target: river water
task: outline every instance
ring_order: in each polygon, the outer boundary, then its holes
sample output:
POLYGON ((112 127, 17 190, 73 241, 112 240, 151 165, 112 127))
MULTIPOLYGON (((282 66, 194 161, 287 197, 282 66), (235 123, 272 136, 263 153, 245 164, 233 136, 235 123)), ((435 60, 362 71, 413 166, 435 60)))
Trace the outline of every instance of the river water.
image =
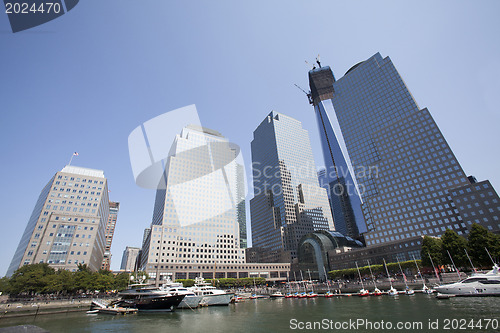
POLYGON ((36 325, 52 332, 187 332, 207 332, 211 333, 226 332, 275 332, 300 331, 371 332, 500 332, 500 297, 486 297, 482 298, 460 297, 440 301, 433 296, 417 294, 413 296, 400 295, 396 297, 389 296, 316 298, 312 299, 265 299, 249 300, 223 307, 208 307, 191 310, 178 310, 174 313, 138 314, 121 316, 103 315, 88 315, 84 312, 21 318, 0 319, 0 327, 24 324, 36 325))

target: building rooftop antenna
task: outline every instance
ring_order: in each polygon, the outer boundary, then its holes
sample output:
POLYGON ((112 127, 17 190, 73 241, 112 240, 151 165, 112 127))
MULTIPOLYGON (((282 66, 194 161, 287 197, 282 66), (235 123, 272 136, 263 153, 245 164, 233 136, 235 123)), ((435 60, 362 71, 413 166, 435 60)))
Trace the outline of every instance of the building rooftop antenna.
POLYGON ((318 64, 319 68, 321 68, 320 59, 320 54, 318 54, 318 56, 316 58, 316 63, 318 64))

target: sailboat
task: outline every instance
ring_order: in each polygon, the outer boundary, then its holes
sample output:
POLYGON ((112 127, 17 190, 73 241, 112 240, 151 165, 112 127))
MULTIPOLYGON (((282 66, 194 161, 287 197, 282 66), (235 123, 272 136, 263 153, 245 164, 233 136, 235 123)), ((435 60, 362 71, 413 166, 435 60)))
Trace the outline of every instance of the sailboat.
MULTIPOLYGON (((305 298, 307 297, 306 288, 302 272, 302 270, 300 270, 301 278, 301 284, 304 283, 304 292, 298 294, 298 298, 305 298)), ((299 290, 300 292, 300 289, 299 290)))
POLYGON ((386 271, 390 284, 391 287, 389 291, 388 290, 388 295, 391 296, 396 296, 398 295, 398 291, 397 290, 393 288, 392 281, 387 268, 387 263, 386 265, 385 259, 383 259, 384 265, 386 269, 386 271))
POLYGON ((287 278, 288 292, 285 296, 285 298, 292 298, 293 296, 293 294, 291 292, 291 287, 289 279, 289 274, 287 271, 287 278))
POLYGON ((357 268, 357 269, 360 280, 362 287, 362 289, 358 292, 358 296, 362 297, 367 296, 369 296, 369 291, 364 288, 363 280, 362 279, 359 268, 357 262, 355 263, 357 268))
POLYGON ((327 275, 325 267, 323 265, 324 272, 326 277, 326 281, 328 288, 327 294, 326 292, 324 295, 324 297, 327 298, 333 297, 334 295, 330 290, 330 283, 328 279, 328 275, 327 275))
POLYGON ((417 269, 418 275, 419 275, 421 279, 423 284, 422 291, 422 292, 427 294, 431 294, 433 291, 427 287, 424 280, 417 263, 415 258, 413 255, 413 259, 417 269))
POLYGON ((381 290, 377 288, 376 284, 376 280, 371 269, 371 266, 369 261, 368 259, 368 264, 371 276, 373 280, 375 289, 374 288, 374 292, 370 295, 377 296, 383 295, 382 294, 381 290))
POLYGON ((308 270, 309 277, 309 281, 311 288, 311 293, 310 291, 307 295, 308 298, 314 298, 318 296, 314 291, 313 286, 312 280, 311 277, 310 270, 308 270))
POLYGON ((299 298, 299 295, 300 287, 297 283, 297 279, 295 271, 294 272, 294 282, 297 288, 297 290, 293 295, 294 298, 299 298))
POLYGON ((263 298, 263 296, 259 295, 257 295, 257 291, 255 281, 255 277, 253 278, 254 286, 254 292, 250 297, 250 299, 254 299, 263 298))
POLYGON ((405 291, 406 295, 414 295, 414 291, 408 287, 407 283, 407 279, 406 276, 403 271, 398 258, 397 259, 398 265, 402 274, 404 280, 405 286, 405 291))

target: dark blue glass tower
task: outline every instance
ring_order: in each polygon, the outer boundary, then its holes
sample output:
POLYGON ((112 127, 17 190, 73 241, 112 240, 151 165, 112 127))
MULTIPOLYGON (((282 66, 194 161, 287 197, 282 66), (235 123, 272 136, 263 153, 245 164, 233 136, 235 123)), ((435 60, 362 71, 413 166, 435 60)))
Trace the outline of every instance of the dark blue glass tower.
POLYGON ((361 206, 361 200, 358 185, 355 178, 354 173, 340 128, 333 109, 332 101, 334 90, 333 86, 335 79, 330 67, 326 66, 311 70, 309 74, 309 83, 311 91, 311 101, 314 107, 320 134, 326 171, 321 185, 327 189, 336 230, 349 237, 356 238, 367 230, 361 206))

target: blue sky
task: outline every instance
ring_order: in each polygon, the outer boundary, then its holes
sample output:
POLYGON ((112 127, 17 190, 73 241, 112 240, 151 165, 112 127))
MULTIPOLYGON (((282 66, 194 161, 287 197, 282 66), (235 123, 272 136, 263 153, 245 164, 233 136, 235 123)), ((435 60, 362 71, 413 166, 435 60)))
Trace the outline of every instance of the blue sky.
POLYGON ((0 141, 2 188, 0 192, 0 252, 0 276, 5 273, 40 192, 55 172, 63 168, 75 150, 81 154, 73 160, 73 165, 102 169, 109 181, 110 199, 121 203, 112 251, 112 269, 118 269, 125 246, 140 246, 144 227, 150 225, 154 201, 154 191, 140 188, 135 185, 128 157, 127 137, 135 127, 162 113, 196 103, 202 125, 217 130, 241 147, 246 163, 250 163, 250 145, 254 129, 272 109, 300 120, 309 131, 317 164, 322 159, 313 110, 304 95, 293 83, 308 88, 306 60, 312 62, 319 52, 323 65, 329 65, 338 79, 353 65, 379 52, 391 58, 421 108, 427 106, 465 171, 481 180, 489 179, 496 189, 500 189, 499 161, 500 121, 497 99, 500 84, 499 1, 439 1, 246 1, 164 1, 86 0, 58 19, 25 32, 11 33, 6 14, 0 14, 0 78, 1 124, 0 141))

